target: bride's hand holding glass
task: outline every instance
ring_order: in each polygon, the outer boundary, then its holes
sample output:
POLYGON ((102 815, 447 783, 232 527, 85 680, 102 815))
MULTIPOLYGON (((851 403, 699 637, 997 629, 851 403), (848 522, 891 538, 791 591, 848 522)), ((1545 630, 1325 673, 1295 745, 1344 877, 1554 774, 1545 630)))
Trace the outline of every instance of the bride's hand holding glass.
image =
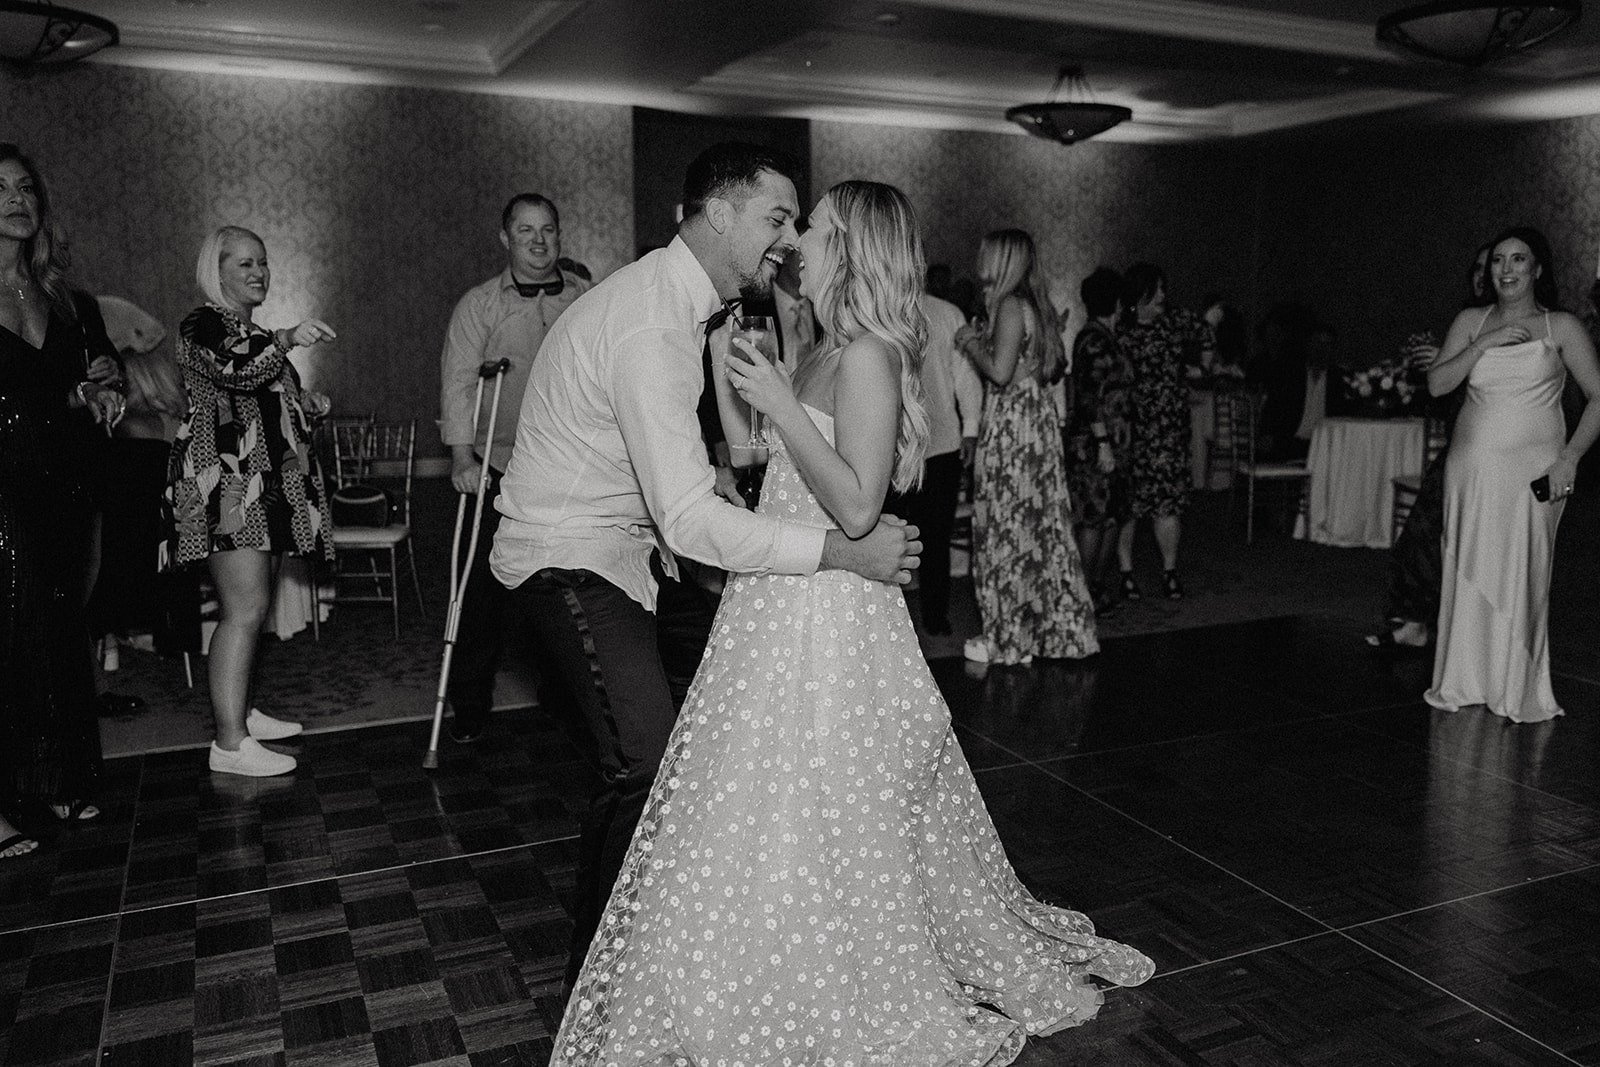
POLYGON ((771 419, 774 426, 781 426, 786 417, 799 409, 788 370, 767 357, 758 347, 742 337, 734 336, 731 341, 725 372, 737 395, 755 411, 771 419))

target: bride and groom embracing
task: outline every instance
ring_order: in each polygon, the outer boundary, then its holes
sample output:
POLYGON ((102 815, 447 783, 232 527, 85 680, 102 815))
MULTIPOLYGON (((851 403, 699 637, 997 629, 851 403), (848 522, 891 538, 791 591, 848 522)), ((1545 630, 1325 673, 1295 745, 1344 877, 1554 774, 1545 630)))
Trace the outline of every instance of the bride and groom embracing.
POLYGON ((1096 981, 1135 985, 1154 970, 1141 953, 1096 936, 1085 916, 1033 900, 1007 862, 920 650, 900 590, 916 560, 915 530, 879 513, 889 487, 906 488, 919 476, 926 428, 920 393, 922 248, 910 206, 895 188, 865 181, 835 185, 801 225, 791 166, 776 152, 727 143, 707 150, 689 168, 679 237, 596 285, 557 321, 535 361, 498 507, 503 515, 490 563, 540 642, 543 674, 563 691, 551 710, 566 719, 602 778, 581 832, 568 1002, 553 1063, 937 1064, 1010 1062, 1026 1039, 1092 1018, 1101 1000, 1096 981), (718 358, 712 377, 728 441, 747 440, 746 404, 766 414, 776 431, 760 507, 754 514, 718 499, 695 411, 705 383, 700 348, 729 297, 766 295, 785 256, 795 249, 825 337, 790 378, 745 344, 718 358), (707 629, 682 607, 694 594, 674 580, 674 552, 734 573, 707 629), (676 713, 673 681, 699 662, 676 713))

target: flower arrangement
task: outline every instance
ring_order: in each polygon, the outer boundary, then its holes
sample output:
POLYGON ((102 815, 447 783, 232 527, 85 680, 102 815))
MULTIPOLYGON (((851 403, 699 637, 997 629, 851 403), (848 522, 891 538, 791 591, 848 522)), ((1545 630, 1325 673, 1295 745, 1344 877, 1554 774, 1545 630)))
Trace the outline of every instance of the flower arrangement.
POLYGON ((1355 401, 1357 406, 1379 415, 1390 415, 1405 412, 1426 398, 1427 393, 1423 380, 1427 364, 1437 351, 1438 343, 1432 331, 1422 331, 1408 336, 1396 355, 1369 367, 1343 371, 1343 379, 1348 393, 1355 401))

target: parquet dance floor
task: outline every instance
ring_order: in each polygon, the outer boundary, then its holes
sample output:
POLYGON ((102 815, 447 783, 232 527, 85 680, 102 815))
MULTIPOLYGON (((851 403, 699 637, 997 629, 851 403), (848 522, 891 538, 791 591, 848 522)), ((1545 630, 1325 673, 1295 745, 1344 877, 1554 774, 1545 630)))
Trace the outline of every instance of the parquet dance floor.
MULTIPOLYGON (((1089 912, 1103 932, 1151 954, 1161 971, 1146 987, 1111 992, 1099 1021, 1029 1046, 1022 1064, 1600 1065, 1600 683, 1557 669, 1557 692, 1569 715, 1550 724, 1515 726, 1486 714, 1441 715, 1420 703, 1428 662, 1374 657, 1347 622, 1301 617, 1113 640, 1097 660, 970 673, 959 660, 935 664, 963 743, 1014 865, 1035 894, 1089 912)), ((0 1060, 12 1064, 545 1065, 554 1028, 584 771, 558 730, 539 711, 497 715, 491 740, 470 749, 447 746, 437 773, 419 769, 427 734, 413 724, 305 737, 295 777, 262 781, 209 775, 199 750, 112 761, 100 821, 54 831, 34 858, 0 861, 0 1060)))

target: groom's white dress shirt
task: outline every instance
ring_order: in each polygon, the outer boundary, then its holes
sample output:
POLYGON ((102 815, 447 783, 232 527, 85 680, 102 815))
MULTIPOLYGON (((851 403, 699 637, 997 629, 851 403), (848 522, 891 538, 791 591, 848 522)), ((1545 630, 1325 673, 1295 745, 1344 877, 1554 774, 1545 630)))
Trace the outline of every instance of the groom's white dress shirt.
POLYGON ((586 569, 601 576, 653 611, 657 591, 649 558, 662 542, 672 552, 734 572, 810 574, 819 566, 826 531, 787 523, 735 507, 713 494, 714 480, 695 412, 704 384, 701 360, 703 324, 722 304, 708 275, 681 238, 619 270, 573 303, 551 328, 534 363, 517 426, 514 448, 495 505, 502 515, 490 560, 493 574, 512 589, 543 568, 586 569))

